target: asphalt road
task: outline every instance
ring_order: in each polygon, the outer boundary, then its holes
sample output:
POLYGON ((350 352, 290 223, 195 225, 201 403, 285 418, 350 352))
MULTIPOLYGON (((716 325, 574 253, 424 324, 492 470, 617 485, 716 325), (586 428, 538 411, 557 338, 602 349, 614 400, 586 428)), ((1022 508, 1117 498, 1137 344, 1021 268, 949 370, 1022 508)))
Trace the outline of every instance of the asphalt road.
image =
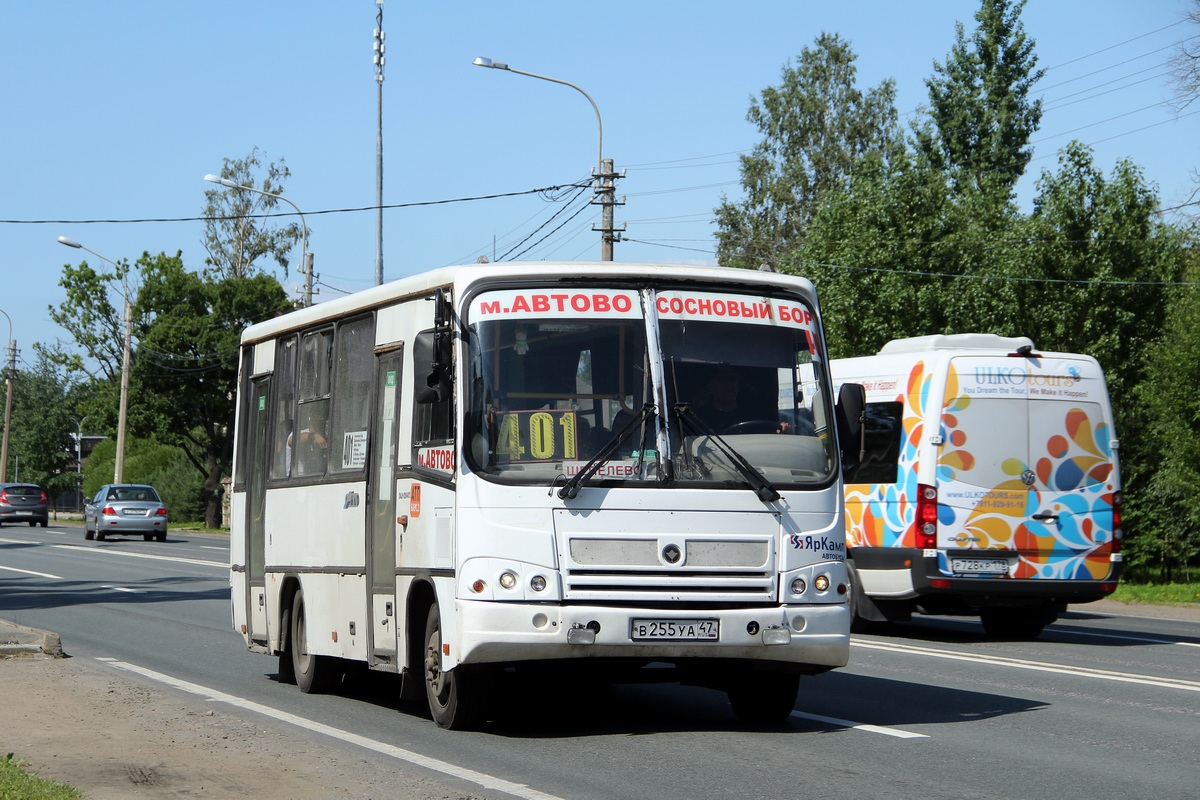
POLYGON ((975 620, 927 619, 853 639, 850 667, 803 680, 795 713, 783 730, 751 730, 737 723, 722 693, 671 685, 599 687, 567 680, 509 687, 501 716, 481 733, 439 731, 418 709, 398 703, 392 676, 368 674, 351 690, 332 695, 306 695, 274 680, 275 660, 246 652, 230 621, 226 539, 173 532, 165 544, 128 538, 86 543, 79 527, 0 527, 0 618, 58 632, 67 653, 138 681, 184 683, 212 692, 265 725, 302 725, 339 747, 370 749, 373 757, 395 758, 398 769, 464 775, 487 797, 592 800, 619 798, 787 798, 820 795, 896 799, 1047 797, 1062 800, 1147 796, 1162 800, 1199 796, 1200 758, 1195 739, 1200 720, 1200 620, 1106 613, 1081 605, 1032 642, 992 642, 975 620))

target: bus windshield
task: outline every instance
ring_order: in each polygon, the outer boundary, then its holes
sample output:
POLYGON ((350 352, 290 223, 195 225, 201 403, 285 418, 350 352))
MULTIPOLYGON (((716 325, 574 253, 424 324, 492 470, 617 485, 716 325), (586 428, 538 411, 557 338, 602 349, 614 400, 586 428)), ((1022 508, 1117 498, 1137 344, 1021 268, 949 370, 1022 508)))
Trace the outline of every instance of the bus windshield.
POLYGON ((759 481, 750 468, 778 489, 823 483, 832 478, 835 461, 829 397, 811 310, 795 299, 782 300, 731 293, 597 288, 560 293, 514 290, 484 292, 471 301, 468 316, 469 363, 465 455, 468 463, 488 478, 503 482, 545 484, 574 478, 583 470, 588 484, 699 485, 715 488, 744 488, 759 481))

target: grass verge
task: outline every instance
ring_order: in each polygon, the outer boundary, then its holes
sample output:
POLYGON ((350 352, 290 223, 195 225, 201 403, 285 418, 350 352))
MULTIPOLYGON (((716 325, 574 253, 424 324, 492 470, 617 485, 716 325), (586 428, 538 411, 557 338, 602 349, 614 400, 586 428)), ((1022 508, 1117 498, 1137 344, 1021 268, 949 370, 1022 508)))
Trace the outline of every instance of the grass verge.
POLYGON ((1137 583, 1122 581, 1114 593, 1108 598, 1121 602, 1162 605, 1200 605, 1200 583, 1137 583))
POLYGON ((78 790, 60 782, 46 780, 26 771, 22 761, 10 753, 0 761, 0 799, 10 800, 82 800, 82 795, 78 790))

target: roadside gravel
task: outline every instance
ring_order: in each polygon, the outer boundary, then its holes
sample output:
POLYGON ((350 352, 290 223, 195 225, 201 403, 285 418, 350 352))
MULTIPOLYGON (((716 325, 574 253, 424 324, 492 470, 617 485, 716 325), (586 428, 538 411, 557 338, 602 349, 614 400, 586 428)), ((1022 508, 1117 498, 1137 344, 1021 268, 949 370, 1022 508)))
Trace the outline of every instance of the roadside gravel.
POLYGON ((403 764, 296 729, 289 731, 272 722, 270 728, 239 718, 228 708, 182 694, 148 688, 83 659, 55 658, 41 653, 0 657, 0 757, 11 752, 39 776, 73 785, 89 800, 181 800, 185 798, 280 800, 345 799, 465 800, 485 797, 469 787, 410 769, 403 764))

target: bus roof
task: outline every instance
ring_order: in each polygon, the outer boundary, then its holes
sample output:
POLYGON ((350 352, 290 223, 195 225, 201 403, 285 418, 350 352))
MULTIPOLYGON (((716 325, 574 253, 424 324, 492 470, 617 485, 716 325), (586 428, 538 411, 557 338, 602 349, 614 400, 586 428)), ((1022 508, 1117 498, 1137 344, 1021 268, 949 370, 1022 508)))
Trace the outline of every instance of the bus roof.
POLYGON ((675 282, 681 281, 739 283, 752 287, 784 286, 816 297, 812 283, 806 278, 756 270, 714 266, 621 262, 543 262, 539 261, 447 266, 405 277, 349 295, 301 309, 249 326, 243 333, 241 341, 246 344, 272 338, 284 332, 342 318, 359 312, 392 304, 405 298, 427 296, 439 287, 463 289, 477 282, 533 279, 554 282, 600 281, 611 278, 623 280, 645 280, 650 276, 660 281, 675 282))

